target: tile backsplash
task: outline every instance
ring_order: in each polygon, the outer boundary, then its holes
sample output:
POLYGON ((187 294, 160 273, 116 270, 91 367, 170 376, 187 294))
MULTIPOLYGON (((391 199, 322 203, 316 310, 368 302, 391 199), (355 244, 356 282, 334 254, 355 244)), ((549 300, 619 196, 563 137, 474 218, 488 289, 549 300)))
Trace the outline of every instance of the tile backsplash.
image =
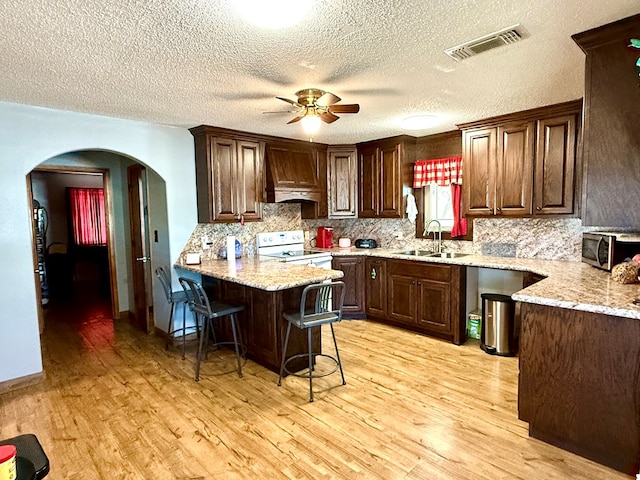
MULTIPOLYGON (((358 238, 374 238, 381 248, 400 249, 429 248, 433 240, 415 239, 415 226, 407 219, 340 219, 302 220, 300 213, 300 207, 297 203, 264 204, 263 222, 246 222, 244 226, 238 223, 228 224, 197 224, 182 253, 202 252, 201 238, 206 235, 211 243, 210 252, 214 253, 225 244, 226 235, 233 235, 244 245, 254 244, 258 232, 302 229, 309 232, 309 246, 313 246, 317 226, 329 226, 334 228, 334 244, 343 236, 353 241, 358 238)), ((503 256, 581 261, 581 237, 583 230, 581 220, 577 218, 532 218, 510 219, 483 218, 474 220, 473 241, 444 241, 445 250, 503 256)))

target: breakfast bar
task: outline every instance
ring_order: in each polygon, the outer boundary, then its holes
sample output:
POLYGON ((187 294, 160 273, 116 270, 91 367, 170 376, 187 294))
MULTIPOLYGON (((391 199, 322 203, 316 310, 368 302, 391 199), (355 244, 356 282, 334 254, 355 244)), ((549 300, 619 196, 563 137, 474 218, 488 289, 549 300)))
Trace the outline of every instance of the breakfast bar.
MULTIPOLYGON (((279 371, 282 355, 282 350, 287 323, 282 315, 283 311, 299 309, 302 290, 307 285, 343 277, 343 271, 316 268, 311 266, 295 265, 274 260, 267 261, 244 257, 236 260, 204 260, 198 265, 188 265, 180 261, 174 268, 201 274, 203 286, 207 291, 211 298, 244 305, 246 309, 238 315, 248 358, 275 372, 279 371)), ((291 331, 288 350, 289 355, 306 352, 307 346, 304 331, 291 331)), ((315 351, 320 351, 321 342, 319 327, 313 332, 313 346, 315 351)), ((304 359, 301 359, 300 368, 304 368, 304 359)), ((296 368, 296 364, 292 362, 292 369, 296 368)))

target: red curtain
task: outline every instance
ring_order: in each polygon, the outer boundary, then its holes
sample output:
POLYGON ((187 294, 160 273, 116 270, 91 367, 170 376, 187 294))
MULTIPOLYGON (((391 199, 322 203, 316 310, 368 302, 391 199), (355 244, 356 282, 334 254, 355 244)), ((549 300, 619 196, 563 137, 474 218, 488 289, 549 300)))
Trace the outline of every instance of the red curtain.
POLYGON ((461 156, 427 160, 419 160, 414 163, 414 177, 413 188, 421 188, 431 184, 435 184, 439 186, 446 186, 451 185, 452 200, 454 216, 454 224, 451 233, 452 238, 466 235, 467 231, 467 219, 461 216, 461 190, 463 171, 463 164, 461 156))
POLYGON ((451 186, 452 202, 453 206, 454 222, 451 232, 451 237, 458 237, 466 235, 467 231, 467 219, 461 216, 461 208, 462 186, 459 184, 453 184, 452 182, 451 186))
POLYGON ((462 156, 428 160, 419 160, 414 163, 414 188, 421 188, 430 184, 436 184, 440 186, 447 186, 453 183, 458 184, 462 184, 462 175, 463 173, 462 156))
POLYGON ((68 193, 70 205, 74 242, 77 245, 87 245, 102 246, 106 245, 106 220, 104 202, 104 193, 103 189, 89 188, 69 188, 68 193))

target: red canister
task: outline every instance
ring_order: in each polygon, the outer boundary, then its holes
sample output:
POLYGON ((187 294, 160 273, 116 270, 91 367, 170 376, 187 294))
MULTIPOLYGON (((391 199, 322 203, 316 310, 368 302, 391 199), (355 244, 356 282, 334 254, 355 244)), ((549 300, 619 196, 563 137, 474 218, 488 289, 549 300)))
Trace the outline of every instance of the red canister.
POLYGON ((0 445, 0 480, 16 480, 17 475, 16 468, 16 447, 13 445, 0 445))

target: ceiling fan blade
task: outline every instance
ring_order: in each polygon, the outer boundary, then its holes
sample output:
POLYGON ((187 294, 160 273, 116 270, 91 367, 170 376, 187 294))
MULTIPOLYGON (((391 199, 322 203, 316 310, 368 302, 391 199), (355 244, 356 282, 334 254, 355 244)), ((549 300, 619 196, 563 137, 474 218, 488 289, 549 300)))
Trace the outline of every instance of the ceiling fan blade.
POLYGON ((358 113, 359 111, 359 104, 345 104, 341 105, 333 105, 329 107, 329 112, 334 113, 358 113))
POLYGON ((339 119, 339 117, 330 112, 326 111, 328 112, 321 113, 319 116, 320 119, 326 123, 330 124, 339 119))
POLYGON ((341 100, 340 97, 337 96, 329 92, 326 92, 316 100, 316 105, 326 107, 333 105, 341 100))
POLYGON ((304 117, 304 115, 296 117, 288 122, 286 123, 289 124, 295 123, 303 119, 304 117))
POLYGON ((271 111, 261 112, 264 114, 295 114, 299 112, 296 110, 283 110, 281 111, 271 111))
POLYGON ((304 106, 302 105, 296 101, 291 100, 287 98, 281 97, 275 97, 278 99, 286 102, 297 107, 303 108, 302 107, 304 106))

